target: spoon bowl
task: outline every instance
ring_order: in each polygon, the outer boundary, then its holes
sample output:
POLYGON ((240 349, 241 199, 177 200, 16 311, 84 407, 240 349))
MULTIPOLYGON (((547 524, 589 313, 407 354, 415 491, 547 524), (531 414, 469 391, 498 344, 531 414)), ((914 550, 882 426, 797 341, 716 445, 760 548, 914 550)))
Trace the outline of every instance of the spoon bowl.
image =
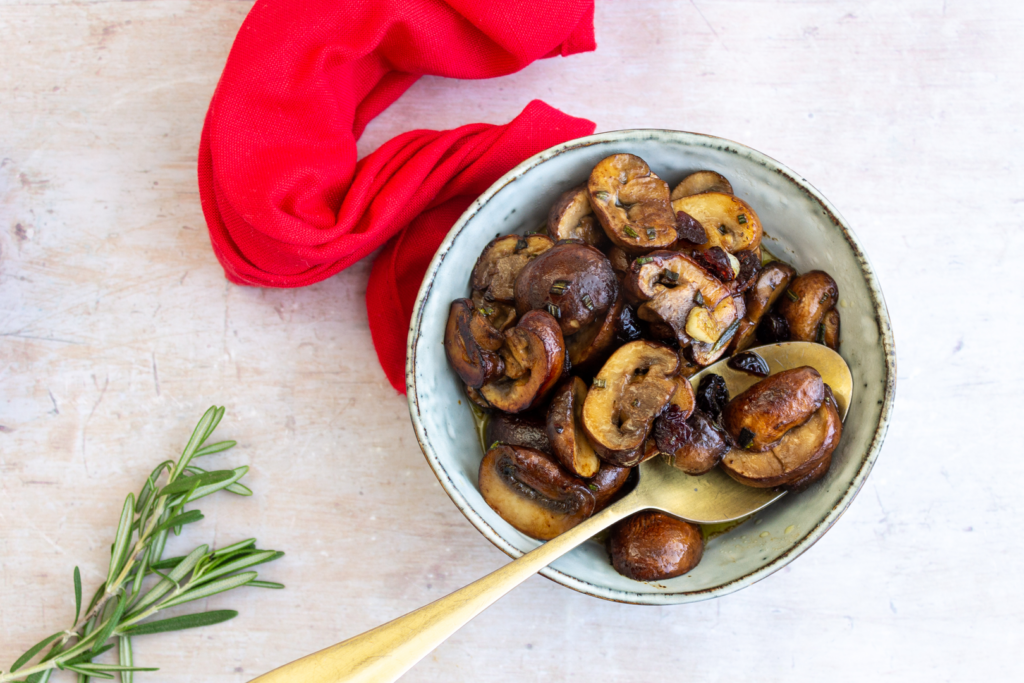
MULTIPOLYGON (((459 628, 534 573, 611 525, 640 510, 657 509, 692 522, 711 524, 731 522, 748 516, 780 499, 786 492, 748 487, 738 483, 717 469, 700 476, 690 476, 670 465, 662 455, 640 464, 638 482, 630 493, 584 522, 466 587, 398 619, 275 670, 256 679, 253 683, 282 683, 296 681, 307 683, 384 683, 394 681, 459 628)), ((844 419, 852 394, 852 376, 846 362, 835 352, 823 346, 804 342, 791 342, 755 349, 769 364, 769 376, 790 368, 813 366, 832 389, 844 419)), ((718 373, 724 378, 731 397, 763 379, 731 369, 723 359, 690 378, 695 387, 706 373, 718 373)))

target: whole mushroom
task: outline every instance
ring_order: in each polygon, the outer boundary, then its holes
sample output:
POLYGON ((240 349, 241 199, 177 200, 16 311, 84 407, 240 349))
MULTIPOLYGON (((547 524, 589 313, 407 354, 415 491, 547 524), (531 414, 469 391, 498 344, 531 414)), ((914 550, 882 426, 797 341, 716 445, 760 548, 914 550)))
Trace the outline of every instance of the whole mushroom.
POLYGON ((620 574, 637 581, 658 581, 686 574, 698 565, 702 558, 704 547, 703 534, 698 526, 657 511, 642 511, 628 518, 614 528, 609 541, 609 550, 613 566, 620 574))

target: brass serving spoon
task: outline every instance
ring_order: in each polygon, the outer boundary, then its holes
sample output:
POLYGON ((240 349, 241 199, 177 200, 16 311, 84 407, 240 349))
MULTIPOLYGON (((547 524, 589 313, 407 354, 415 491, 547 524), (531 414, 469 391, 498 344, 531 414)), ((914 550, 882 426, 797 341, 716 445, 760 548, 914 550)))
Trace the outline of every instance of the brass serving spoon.
MULTIPOLYGON (((701 525, 731 522, 753 514, 783 497, 786 493, 772 489, 758 489, 738 484, 717 468, 704 475, 693 477, 671 466, 664 457, 656 457, 640 464, 637 484, 629 494, 582 523, 492 573, 447 596, 381 626, 293 662, 255 679, 250 683, 385 683, 394 681, 466 623, 527 578, 604 529, 638 511, 653 508, 701 525)), ((771 374, 804 365, 816 368, 835 395, 841 417, 845 418, 852 394, 852 377, 849 367, 837 353, 822 345, 803 342, 789 342, 755 349, 768 362, 771 374)), ((728 367, 723 359, 690 378, 695 388, 705 373, 719 373, 725 380, 731 397, 754 385, 761 378, 728 367)))

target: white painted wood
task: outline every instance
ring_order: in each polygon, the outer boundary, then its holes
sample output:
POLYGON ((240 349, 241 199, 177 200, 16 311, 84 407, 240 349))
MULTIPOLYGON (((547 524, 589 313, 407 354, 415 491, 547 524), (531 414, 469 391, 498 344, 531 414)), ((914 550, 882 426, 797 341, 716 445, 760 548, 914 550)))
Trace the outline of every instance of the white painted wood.
MULTIPOLYGON (((896 417, 879 463, 858 500, 825 539, 783 572, 726 599, 682 607, 645 608, 600 602, 536 577, 501 601, 410 673, 406 681, 856 681, 1020 680, 1023 606, 1020 490, 1024 474, 1016 412, 1024 366, 1013 342, 1021 336, 1024 290, 1021 169, 1024 7, 1011 1, 651 2, 600 4, 597 15, 598 52, 534 64, 519 74, 483 83, 425 78, 366 131, 362 152, 409 128, 510 120, 533 96, 597 122, 598 128, 677 127, 735 139, 774 156, 811 179, 851 222, 866 245, 887 294, 900 362, 896 417)), ((122 496, 182 443, 205 407, 217 401, 229 409, 220 433, 241 443, 218 463, 251 465, 252 500, 211 499, 204 522, 183 540, 226 544, 251 535, 289 554, 265 572, 290 586, 283 592, 249 590, 208 600, 209 608, 236 607, 242 616, 220 627, 138 639, 136 657, 163 670, 137 680, 242 682, 273 666, 355 634, 456 589, 506 561, 461 516, 436 484, 415 444, 405 408, 376 365, 363 308, 367 263, 303 291, 259 290, 227 285, 210 251, 196 192, 196 147, 206 105, 248 3, 167 1, 126 3, 3 3, 0 7, 0 498, 0 668, 44 635, 67 626, 72 614, 71 573, 77 562, 89 587, 100 581, 122 496)))

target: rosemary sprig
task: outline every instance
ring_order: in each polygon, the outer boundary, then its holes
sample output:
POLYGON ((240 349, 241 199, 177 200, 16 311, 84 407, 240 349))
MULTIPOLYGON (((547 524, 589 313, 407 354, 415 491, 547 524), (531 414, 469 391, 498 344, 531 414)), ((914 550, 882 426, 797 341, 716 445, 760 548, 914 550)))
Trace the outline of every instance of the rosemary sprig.
POLYGON ((257 580, 257 573, 250 568, 283 557, 283 552, 257 549, 253 538, 214 551, 202 544, 186 556, 164 559, 162 555, 169 533, 179 534, 184 526, 204 519, 199 509, 184 510, 186 505, 222 489, 245 497, 253 493, 238 481, 249 469, 244 466, 228 470, 208 471, 191 464, 194 459, 228 450, 237 443, 231 440, 205 444, 224 415, 224 407, 211 407, 200 420, 178 461, 163 461, 148 477, 137 497, 130 493, 125 501, 111 551, 107 577, 83 611, 81 575, 77 566, 74 571, 75 615, 73 627, 49 636, 25 652, 6 673, 0 670, 0 682, 46 683, 56 669, 76 672, 80 683, 86 683, 92 678, 113 678, 117 672, 123 683, 133 683, 134 672, 158 670, 134 665, 132 639, 137 636, 217 624, 238 616, 235 610, 217 610, 144 621, 165 609, 243 586, 283 588, 281 584, 257 580), (116 641, 119 658, 118 664, 94 663, 93 659, 115 646, 107 640, 116 641), (24 667, 49 646, 48 650, 34 666, 24 667))

